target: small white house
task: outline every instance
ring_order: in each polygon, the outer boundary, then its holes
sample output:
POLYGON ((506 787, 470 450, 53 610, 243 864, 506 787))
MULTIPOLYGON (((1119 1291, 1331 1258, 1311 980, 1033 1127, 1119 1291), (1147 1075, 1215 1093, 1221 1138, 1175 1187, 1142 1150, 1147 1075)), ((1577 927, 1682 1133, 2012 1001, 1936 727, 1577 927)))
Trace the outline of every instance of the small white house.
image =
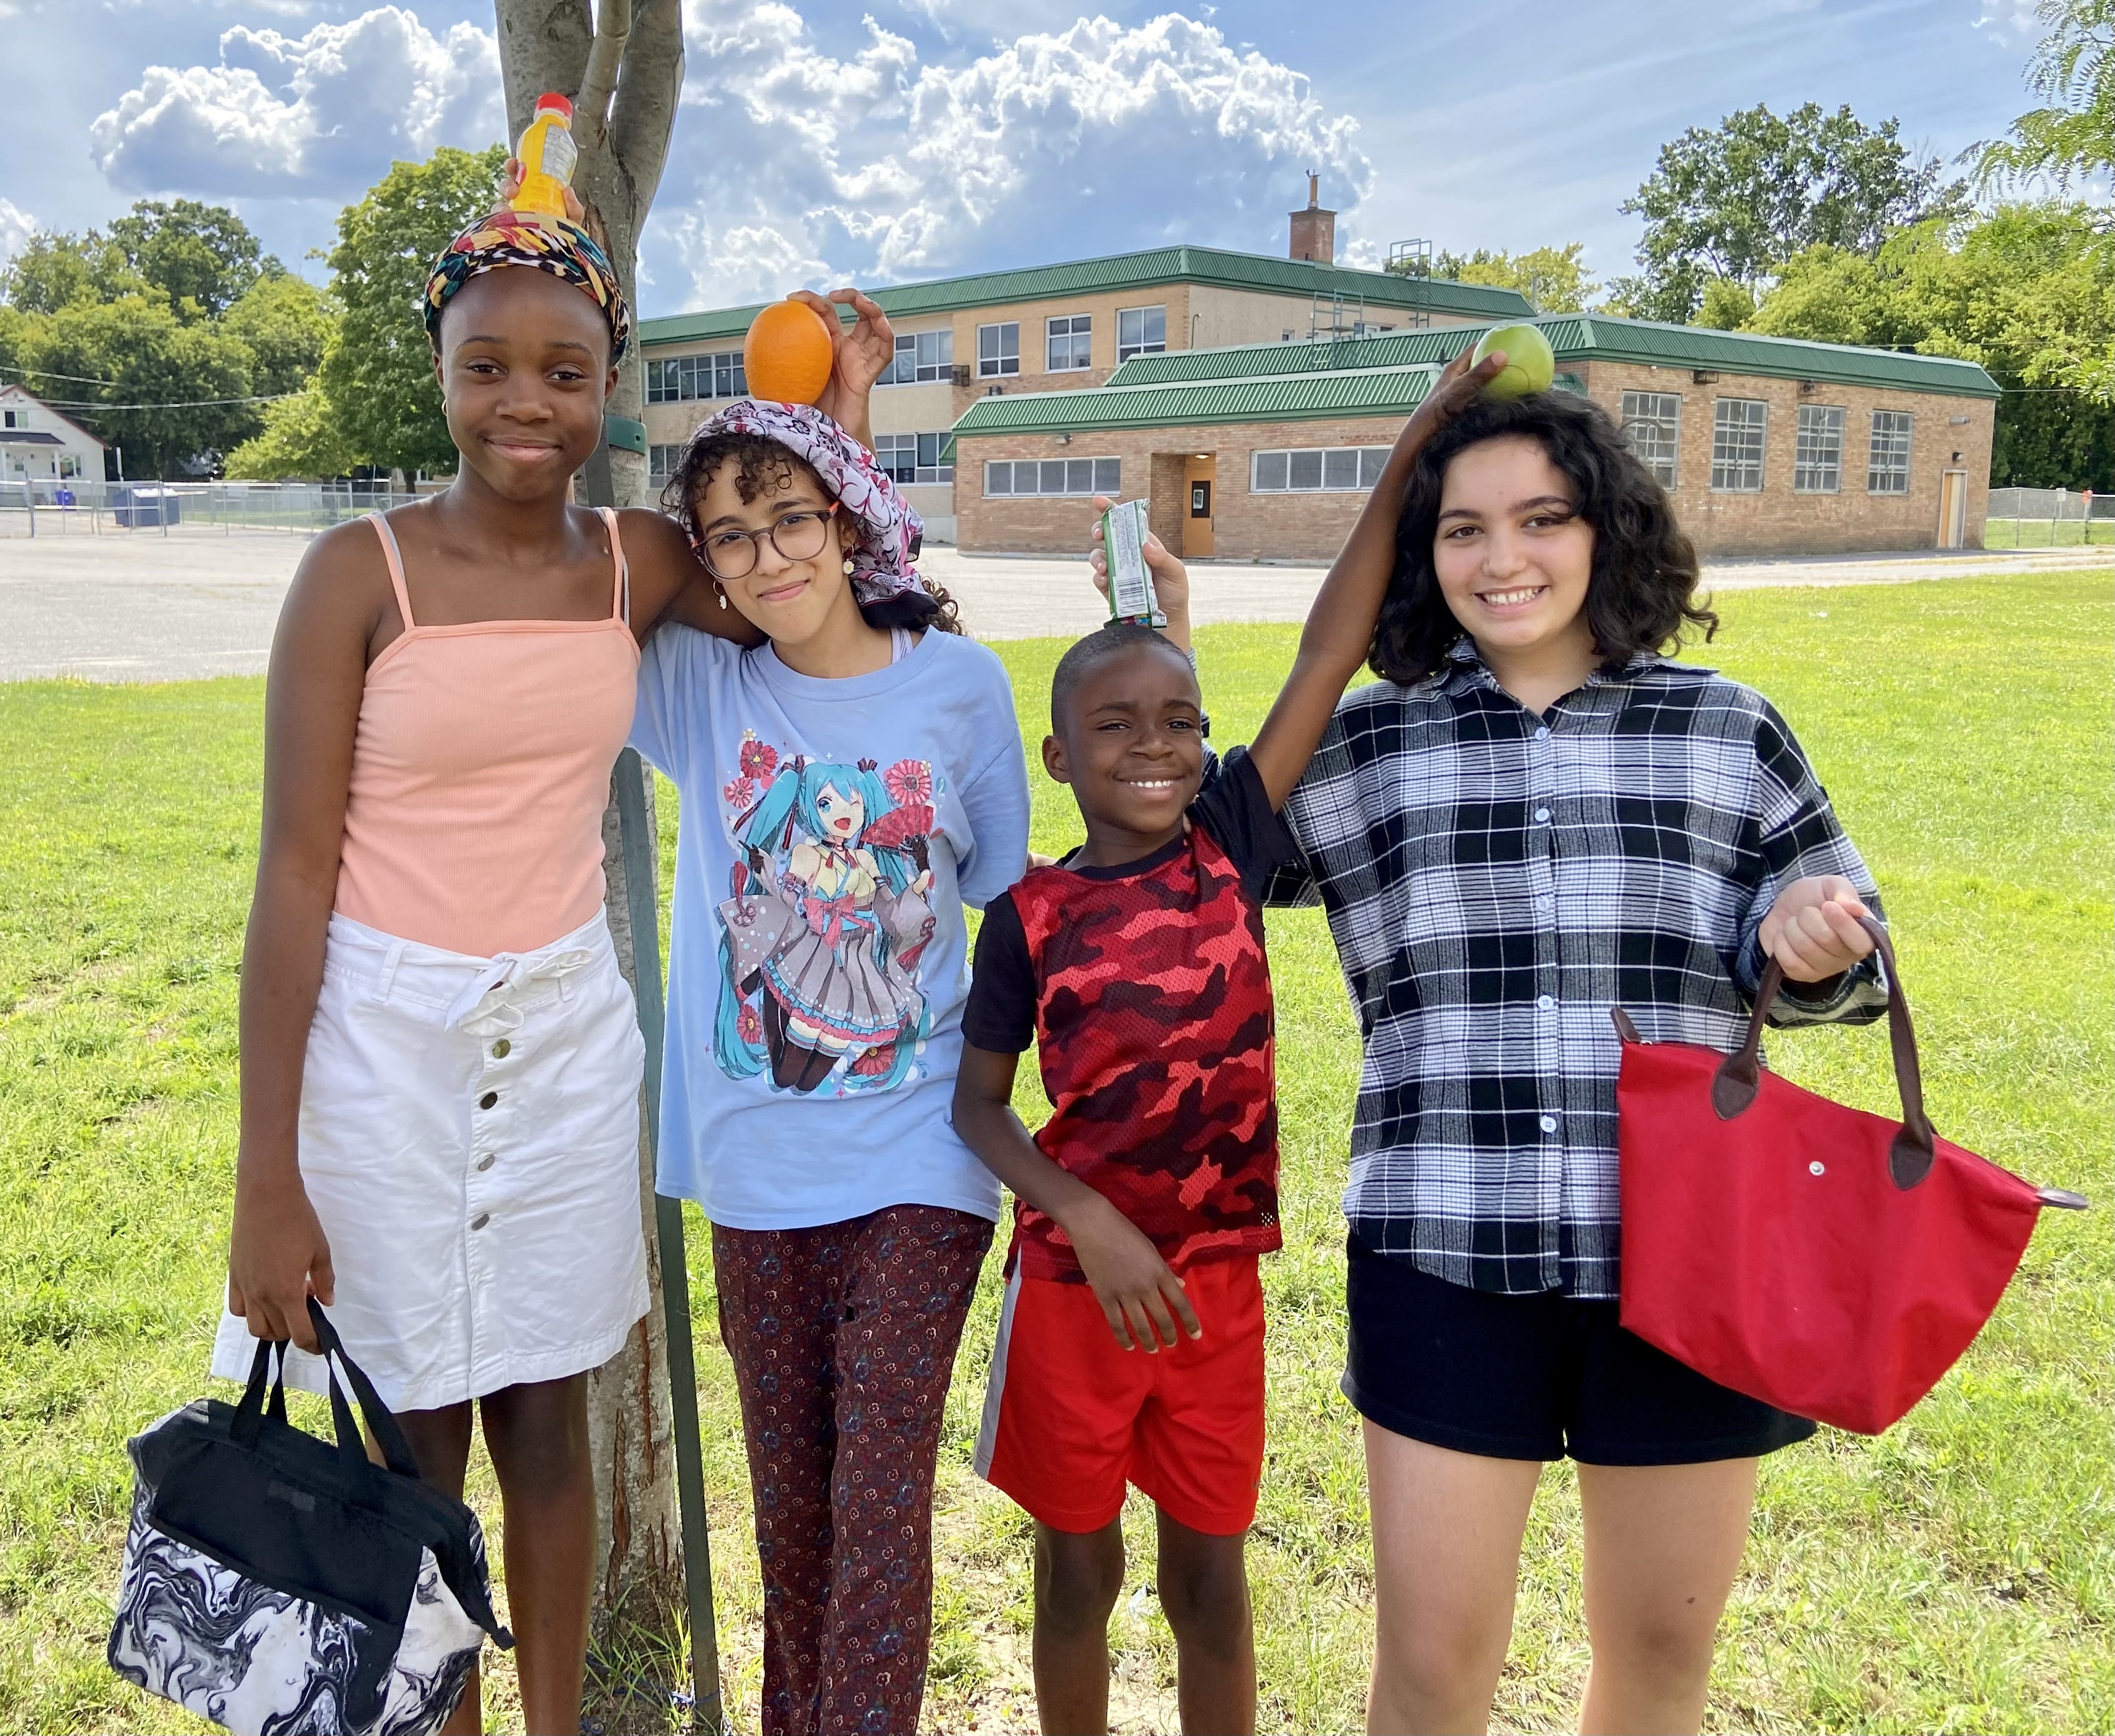
POLYGON ((0 387, 0 481, 83 479, 99 483, 105 477, 104 445, 98 438, 15 383, 0 387))

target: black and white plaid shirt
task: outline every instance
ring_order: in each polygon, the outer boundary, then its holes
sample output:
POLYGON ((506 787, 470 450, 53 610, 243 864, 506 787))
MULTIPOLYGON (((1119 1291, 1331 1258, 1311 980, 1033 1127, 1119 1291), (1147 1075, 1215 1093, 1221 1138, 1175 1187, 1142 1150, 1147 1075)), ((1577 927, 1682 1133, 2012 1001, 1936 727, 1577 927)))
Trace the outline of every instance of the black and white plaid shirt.
MULTIPOLYGON (((1380 680, 1346 696, 1286 811, 1312 872, 1282 871, 1269 888, 1273 903, 1324 903, 1365 1038, 1345 1213, 1362 1241, 1447 1280, 1488 1291, 1610 1299, 1619 1294, 1616 1079, 1621 1050, 1609 1010, 1626 1007, 1645 1037, 1735 1048, 1761 974, 1760 923, 1782 889, 1801 877, 1842 874, 1877 913, 1874 886, 1788 727, 1762 696, 1707 669, 1643 656, 1616 676, 1597 674, 1539 718, 1503 692, 1466 640, 1443 672, 1409 686, 1380 680)), ((1811 998, 1780 996, 1772 1024, 1872 1019, 1885 1007, 1885 990, 1872 960, 1811 998)))

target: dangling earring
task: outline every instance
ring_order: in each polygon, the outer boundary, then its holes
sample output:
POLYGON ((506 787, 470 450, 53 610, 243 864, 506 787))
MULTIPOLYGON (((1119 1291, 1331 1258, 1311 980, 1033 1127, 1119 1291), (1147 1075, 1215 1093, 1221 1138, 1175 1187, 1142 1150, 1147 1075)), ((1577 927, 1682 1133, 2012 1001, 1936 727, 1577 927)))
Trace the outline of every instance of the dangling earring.
POLYGON ((842 563, 843 573, 848 576, 852 575, 855 570, 855 563, 851 558, 846 557, 842 563))
POLYGON ((716 579, 715 583, 718 608, 725 611, 729 606, 727 598, 723 585, 716 579))

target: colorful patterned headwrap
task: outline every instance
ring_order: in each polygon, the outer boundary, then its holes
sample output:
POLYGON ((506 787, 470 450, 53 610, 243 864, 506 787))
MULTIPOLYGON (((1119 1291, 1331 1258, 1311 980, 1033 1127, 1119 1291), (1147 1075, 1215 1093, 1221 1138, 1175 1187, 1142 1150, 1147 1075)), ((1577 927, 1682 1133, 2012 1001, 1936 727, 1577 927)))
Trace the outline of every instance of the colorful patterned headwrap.
POLYGON ((694 442, 720 433, 741 433, 763 437, 783 446, 812 466, 852 520, 857 539, 852 553, 854 593, 859 602, 869 604, 922 589, 922 582, 913 564, 915 547, 923 532, 922 520, 865 447, 824 412, 809 405, 746 399, 719 411, 701 424, 692 437, 694 442))
POLYGON ((437 348, 442 314, 448 300, 475 277, 500 268, 527 268, 540 270, 578 286, 594 300, 608 325, 612 365, 623 355, 631 333, 631 317, 608 257, 584 228, 569 220, 523 213, 503 208, 466 226, 452 241, 436 262, 425 286, 423 311, 426 330, 437 348))

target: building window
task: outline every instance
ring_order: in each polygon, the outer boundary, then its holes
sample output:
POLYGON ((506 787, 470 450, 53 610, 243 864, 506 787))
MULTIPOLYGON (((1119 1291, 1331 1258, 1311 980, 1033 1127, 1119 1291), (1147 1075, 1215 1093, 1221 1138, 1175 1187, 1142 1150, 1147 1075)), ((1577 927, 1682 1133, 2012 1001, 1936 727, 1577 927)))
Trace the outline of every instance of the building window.
POLYGON ((954 476, 949 433, 944 433, 881 434, 875 437, 874 453, 885 473, 897 483, 951 483, 954 476))
POLYGON ((1091 315, 1057 316, 1046 318, 1046 370, 1051 372, 1084 370, 1091 367, 1091 315))
POLYGON ((657 489, 664 487, 675 474, 679 465, 685 447, 681 444, 651 444, 649 448, 649 482, 657 489))
POLYGON ((877 384, 883 385, 943 381, 951 378, 952 361, 952 329, 897 336, 893 364, 878 378, 877 384))
POLYGON ((1163 352, 1166 348, 1166 310, 1164 305, 1119 310, 1117 359, 1119 364, 1137 355, 1163 352))
POLYGON ((1840 407, 1802 405, 1797 410, 1793 490, 1798 492, 1834 493, 1840 490, 1845 411, 1840 407))
POLYGON ((1673 489, 1677 483, 1681 398, 1677 395, 1626 391, 1621 397, 1621 420, 1626 441, 1636 457, 1665 488, 1673 489))
POLYGON ((646 394, 649 403, 745 397, 749 392, 740 350, 647 360, 646 365, 646 394))
POLYGON ((1251 455, 1251 492, 1356 492, 1371 489, 1379 480, 1390 448, 1379 446, 1328 449, 1258 451, 1251 455))
POLYGON ((990 461, 984 465, 984 493, 987 497, 1045 496, 1086 497, 1099 494, 1116 497, 1121 492, 1121 464, 1118 457, 990 461))
POLYGON ((980 378, 1016 375, 1020 373, 1020 326, 1017 321, 980 326, 977 331, 978 350, 978 373, 980 378))
POLYGON ((1715 401, 1710 488, 1724 492, 1759 492, 1763 487, 1764 447, 1768 407, 1764 401, 1723 398, 1715 401))
POLYGON ((10 410, 0 413, 0 425, 7 428, 26 428, 27 424, 25 414, 10 410))
POLYGON ((57 475, 62 479, 76 479, 81 475, 80 462, 77 456, 71 454, 62 454, 58 459, 57 475))
POLYGON ((1912 417, 1908 412, 1877 410, 1872 413, 1867 489, 1872 493, 1906 495, 1910 491, 1910 465, 1912 417))

